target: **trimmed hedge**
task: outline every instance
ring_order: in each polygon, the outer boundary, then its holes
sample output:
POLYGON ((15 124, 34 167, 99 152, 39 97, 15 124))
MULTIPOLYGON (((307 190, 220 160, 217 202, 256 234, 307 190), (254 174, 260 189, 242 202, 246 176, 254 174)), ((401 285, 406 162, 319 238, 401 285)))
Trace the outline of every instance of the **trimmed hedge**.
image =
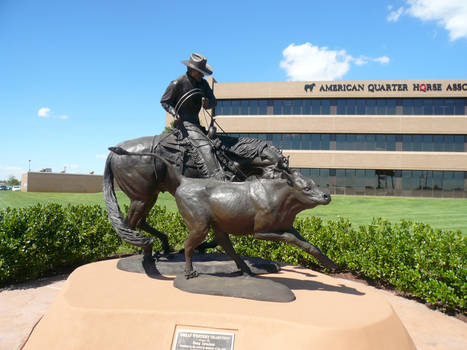
MULTIPOLYGON (((325 223, 319 218, 314 217, 295 220, 295 226, 308 241, 318 247, 334 261, 336 262, 341 270, 353 272, 359 275, 393 287, 445 311, 467 312, 467 238, 460 232, 436 230, 425 224, 403 220, 395 225, 381 219, 374 219, 370 225, 353 228, 348 220, 342 219, 325 223)), ((250 255, 260 254, 264 258, 312 267, 316 267, 316 260, 298 248, 275 242, 254 241, 247 237, 236 239, 235 249, 241 254, 250 255)))
MULTIPOLYGON (((436 230, 425 224, 406 221, 393 224, 381 219, 375 219, 369 226, 352 227, 348 220, 341 219, 324 223, 319 217, 296 219, 295 226, 306 239, 317 246, 340 266, 341 270, 354 272, 360 275, 390 285, 441 309, 467 313, 467 239, 459 232, 436 230)), ((111 227, 105 210, 99 206, 61 206, 57 204, 49 204, 17 209, 8 208, 0 211, 0 285, 34 279, 73 266, 98 260, 118 251, 138 251, 133 247, 122 243, 111 227)), ((313 267, 317 266, 313 257, 293 246, 282 243, 255 240, 250 236, 230 236, 239 254, 313 267)), ((180 249, 187 234, 186 227, 180 215, 157 206, 151 212, 147 220, 150 225, 168 234, 171 246, 180 249)), ((156 239, 155 250, 161 249, 160 242, 156 239)))
POLYGON ((0 210, 0 285, 25 281, 41 277, 68 268, 103 258, 116 251, 121 242, 114 232, 107 218, 106 211, 98 205, 92 206, 86 205, 68 206, 64 207, 58 204, 51 204, 43 205, 39 204, 25 208, 9 208, 0 210))

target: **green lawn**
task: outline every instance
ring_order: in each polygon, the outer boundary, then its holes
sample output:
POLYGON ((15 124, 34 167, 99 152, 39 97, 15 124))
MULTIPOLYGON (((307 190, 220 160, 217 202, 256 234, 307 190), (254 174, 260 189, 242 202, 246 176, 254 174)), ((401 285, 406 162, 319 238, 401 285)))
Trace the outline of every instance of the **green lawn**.
POLYGON ((369 224, 374 217, 380 217, 388 220, 392 222, 397 222, 403 219, 407 219, 428 224, 435 228, 454 230, 459 230, 467 235, 467 199, 413 198, 397 197, 339 196, 335 195, 328 206, 320 206, 313 209, 302 212, 298 216, 312 215, 319 216, 325 219, 333 219, 339 217, 349 218, 353 225, 364 225, 369 224))
MULTIPOLYGON (((0 191, 0 208, 13 207, 25 207, 40 203, 59 203, 63 205, 72 204, 85 204, 105 206, 104 198, 102 192, 98 193, 82 194, 84 193, 50 193, 28 192, 0 191)), ((171 194, 165 193, 160 195, 157 204, 166 206, 170 210, 176 210, 176 205, 171 194)), ((116 193, 120 207, 122 207, 126 204, 129 205, 129 200, 123 192, 117 191, 116 193)))
MULTIPOLYGON (((401 219, 410 219, 428 224, 436 228, 454 230, 459 230, 467 235, 467 199, 445 199, 423 198, 346 196, 333 196, 332 202, 327 206, 322 206, 302 212, 299 216, 313 215, 322 217, 324 220, 342 217, 350 219, 353 225, 362 225, 369 224, 374 217, 381 217, 395 223, 401 219)), ((24 207, 39 203, 57 202, 63 204, 96 204, 104 206, 103 193, 87 194, 18 192, 0 191, 0 208, 11 207, 24 207)), ((160 195, 157 203, 173 211, 177 210, 172 195, 165 193, 160 195)), ((121 207, 129 202, 127 198, 123 193, 118 191, 117 196, 121 207)))

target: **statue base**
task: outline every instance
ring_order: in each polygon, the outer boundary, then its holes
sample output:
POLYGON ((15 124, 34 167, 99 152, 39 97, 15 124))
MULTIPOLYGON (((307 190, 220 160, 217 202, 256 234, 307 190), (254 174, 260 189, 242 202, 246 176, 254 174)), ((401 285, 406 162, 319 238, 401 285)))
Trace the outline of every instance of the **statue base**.
POLYGON ((223 349, 227 350, 258 349, 319 349, 334 350, 415 349, 413 342, 396 314, 384 297, 363 286, 357 289, 349 287, 328 276, 306 269, 294 266, 283 266, 279 273, 261 276, 285 285, 292 290, 296 297, 294 301, 285 303, 261 301, 238 298, 188 293, 173 287, 174 277, 164 276, 150 278, 144 274, 117 270, 117 261, 110 260, 81 266, 71 274, 53 305, 35 328, 23 349, 27 350, 36 349, 153 349, 164 350, 193 349, 204 350, 223 349))

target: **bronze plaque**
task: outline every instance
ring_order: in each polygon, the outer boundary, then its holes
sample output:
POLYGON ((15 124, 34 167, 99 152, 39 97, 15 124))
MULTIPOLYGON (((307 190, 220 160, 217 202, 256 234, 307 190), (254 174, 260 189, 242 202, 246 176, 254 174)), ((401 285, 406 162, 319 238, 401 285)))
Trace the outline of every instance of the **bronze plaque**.
POLYGON ((172 350, 233 350, 234 346, 234 340, 235 334, 231 332, 211 331, 203 330, 185 329, 177 328, 172 350))

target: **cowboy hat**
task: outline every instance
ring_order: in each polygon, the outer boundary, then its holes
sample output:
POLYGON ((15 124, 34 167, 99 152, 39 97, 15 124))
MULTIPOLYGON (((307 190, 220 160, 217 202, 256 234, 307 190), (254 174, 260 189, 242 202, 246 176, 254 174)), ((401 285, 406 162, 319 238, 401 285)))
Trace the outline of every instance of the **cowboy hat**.
POLYGON ((214 72, 213 71, 212 67, 208 64, 207 63, 207 59, 203 55, 196 53, 192 53, 189 60, 182 61, 183 64, 202 73, 206 75, 210 75, 214 72))

